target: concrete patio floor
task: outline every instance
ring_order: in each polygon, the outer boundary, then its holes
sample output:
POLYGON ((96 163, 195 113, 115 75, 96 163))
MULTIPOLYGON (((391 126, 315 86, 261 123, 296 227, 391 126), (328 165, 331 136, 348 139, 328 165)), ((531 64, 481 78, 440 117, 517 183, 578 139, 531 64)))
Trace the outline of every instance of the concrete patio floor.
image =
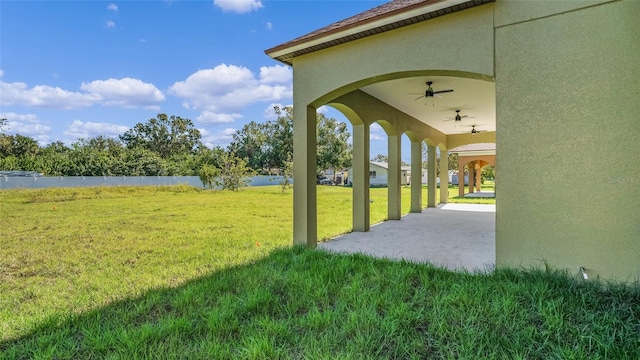
POLYGON ((344 253, 361 253, 376 257, 424 263, 426 262, 453 270, 483 271, 492 270, 495 265, 495 205, 463 204, 444 204, 434 208, 424 209, 422 213, 408 214, 398 221, 388 221, 372 226, 369 232, 353 232, 319 244, 318 248, 326 251, 344 253))

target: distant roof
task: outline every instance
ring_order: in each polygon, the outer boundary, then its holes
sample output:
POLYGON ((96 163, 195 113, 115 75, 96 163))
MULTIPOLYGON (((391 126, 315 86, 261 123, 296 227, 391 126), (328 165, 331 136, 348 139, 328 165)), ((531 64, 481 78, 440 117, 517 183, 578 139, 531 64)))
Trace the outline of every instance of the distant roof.
MULTIPOLYGON (((385 162, 381 162, 371 161, 370 164, 376 165, 383 168, 388 169, 389 165, 385 162)), ((410 171, 412 167, 408 166, 403 166, 405 165, 401 166, 401 170, 405 170, 410 171)))
POLYGON ((451 150, 448 151, 454 153, 462 152, 481 151, 488 151, 492 150, 495 151, 496 149, 496 144, 494 143, 472 143, 474 144, 470 144, 457 147, 451 150))
POLYGON ((291 65, 294 57, 302 55, 384 32, 469 8, 487 3, 493 2, 496 0, 394 0, 384 4, 348 18, 337 22, 264 51, 270 57, 291 65))

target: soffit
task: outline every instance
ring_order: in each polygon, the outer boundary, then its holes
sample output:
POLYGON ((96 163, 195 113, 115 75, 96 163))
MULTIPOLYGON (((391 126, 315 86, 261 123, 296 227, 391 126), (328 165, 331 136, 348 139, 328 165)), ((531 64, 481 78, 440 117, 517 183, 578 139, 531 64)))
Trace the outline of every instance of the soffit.
POLYGON ((495 83, 488 81, 456 77, 434 76, 422 76, 385 81, 363 87, 361 90, 369 94, 447 135, 470 133, 474 124, 477 131, 486 131, 490 132, 496 130, 495 111, 495 83), (433 81, 432 87, 434 91, 453 89, 454 91, 427 98, 421 97, 427 88, 426 81, 433 81), (452 120, 456 114, 455 110, 460 110, 460 115, 464 117, 459 121, 452 120))

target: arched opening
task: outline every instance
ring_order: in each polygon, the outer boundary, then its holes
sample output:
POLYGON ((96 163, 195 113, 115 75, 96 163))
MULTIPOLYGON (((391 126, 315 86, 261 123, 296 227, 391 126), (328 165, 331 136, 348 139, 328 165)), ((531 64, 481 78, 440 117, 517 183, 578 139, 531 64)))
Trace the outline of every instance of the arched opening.
POLYGON ((471 197, 495 197, 495 187, 493 181, 495 181, 495 167, 496 161, 495 148, 495 143, 475 143, 457 147, 451 151, 457 158, 457 166, 459 170, 454 176, 455 182, 458 188, 458 198, 471 197), (483 188, 487 175, 483 176, 482 169, 490 165, 493 171, 489 175, 491 183, 487 182, 487 186, 483 188))
MULTIPOLYGON (((398 221, 406 211, 420 214, 424 208, 434 208, 448 200, 448 166, 443 174, 438 165, 452 144, 463 144, 480 139, 495 139, 494 85, 481 75, 454 73, 465 77, 450 76, 445 72, 424 71, 397 73, 365 80, 369 85, 350 91, 353 84, 330 92, 341 95, 323 104, 329 93, 317 99, 307 109, 307 119, 311 118, 311 111, 315 112, 316 106, 328 105, 339 111, 350 128, 352 136, 353 154, 351 172, 341 176, 351 188, 352 214, 340 214, 341 221, 351 221, 351 230, 357 232, 369 231, 371 224, 385 219, 398 221), (433 85, 454 90, 447 96, 430 98, 426 101, 406 96, 404 87, 423 87, 429 78, 433 85), (372 162, 379 153, 388 157, 393 154, 395 165, 387 168, 387 177, 391 171, 397 184, 389 187, 389 179, 383 179, 378 169, 372 169, 372 162), (484 119, 481 136, 472 136, 463 126, 468 117, 484 119), (476 109, 476 116, 466 113, 463 122, 448 123, 452 109, 462 107, 467 110, 476 109), (479 99, 473 99, 473 92, 482 94, 479 99), (423 159, 423 150, 426 150, 427 158, 423 159), (436 73, 437 76, 424 75, 436 73), (379 186, 387 189, 375 189, 379 186), (372 179, 372 172, 376 173, 372 179)), ((318 218, 331 215, 312 213, 317 206, 317 191, 308 188, 304 191, 302 205, 296 205, 296 188, 294 191, 294 218, 294 238, 300 237, 295 230, 296 224, 305 222, 313 226, 302 225, 310 236, 315 229, 316 234, 308 245, 315 246, 317 237, 324 238, 318 226, 318 218), (301 221, 295 221, 301 212, 306 214, 301 221)), ((301 146, 307 151, 316 150, 315 139, 308 138, 301 146)))

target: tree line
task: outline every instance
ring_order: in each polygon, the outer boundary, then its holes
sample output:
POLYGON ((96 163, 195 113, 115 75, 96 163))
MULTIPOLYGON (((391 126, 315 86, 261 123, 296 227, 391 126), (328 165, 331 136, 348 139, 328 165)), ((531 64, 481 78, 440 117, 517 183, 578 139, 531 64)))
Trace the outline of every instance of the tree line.
MULTIPOLYGON (((293 144, 293 112, 291 107, 274 107, 277 119, 263 123, 250 122, 234 134, 231 144, 226 148, 218 146, 210 148, 203 144, 201 134, 190 119, 162 114, 143 123, 139 123, 116 138, 101 136, 78 140, 68 146, 60 140, 41 147, 36 140, 27 136, 6 134, 0 131, 0 170, 35 171, 47 176, 200 176, 203 168, 223 170, 230 167, 230 163, 237 164, 261 174, 281 174, 291 167, 293 144)), ((318 169, 342 168, 351 164, 351 147, 347 141, 350 136, 344 124, 318 113, 318 169)), ((1 119, 0 130, 6 125, 6 119, 1 119)))

